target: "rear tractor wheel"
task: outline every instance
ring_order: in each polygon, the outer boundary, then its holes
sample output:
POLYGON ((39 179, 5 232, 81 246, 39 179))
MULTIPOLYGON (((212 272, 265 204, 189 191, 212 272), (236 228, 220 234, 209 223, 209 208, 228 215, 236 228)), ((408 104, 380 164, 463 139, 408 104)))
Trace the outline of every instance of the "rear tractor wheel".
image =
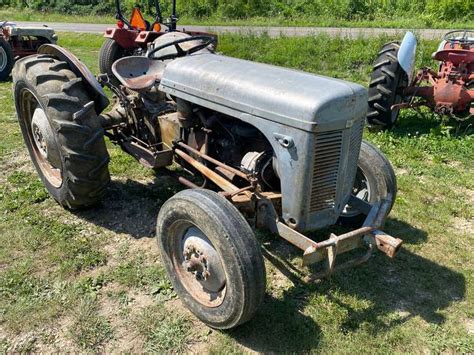
POLYGON ((368 93, 369 98, 368 105, 367 121, 370 128, 377 129, 389 129, 395 125, 399 114, 399 109, 395 107, 392 111, 392 106, 403 102, 403 90, 408 86, 408 77, 400 65, 397 56, 400 46, 396 41, 385 45, 379 53, 374 65, 369 86, 368 93))
POLYGON ((103 74, 107 74, 112 82, 118 86, 119 82, 115 77, 112 70, 112 66, 115 61, 124 57, 133 55, 133 51, 127 50, 122 47, 113 39, 107 38, 103 44, 100 49, 99 56, 99 71, 103 74))
POLYGON ((82 82, 69 68, 67 63, 46 55, 36 55, 19 60, 13 71, 14 93, 17 114, 24 140, 37 171, 41 179, 51 196, 64 207, 75 209, 92 205, 100 200, 110 180, 108 169, 109 156, 105 146, 104 133, 96 114, 94 106, 82 82))

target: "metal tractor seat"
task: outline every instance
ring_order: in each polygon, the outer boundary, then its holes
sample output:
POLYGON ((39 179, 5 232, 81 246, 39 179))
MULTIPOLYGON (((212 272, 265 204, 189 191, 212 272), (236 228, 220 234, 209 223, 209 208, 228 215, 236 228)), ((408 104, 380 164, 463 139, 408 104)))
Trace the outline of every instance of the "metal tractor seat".
POLYGON ((150 90, 155 85, 160 82, 166 65, 164 62, 147 58, 142 56, 131 56, 129 57, 125 57, 118 60, 112 65, 112 71, 121 84, 133 91, 142 92, 150 90))

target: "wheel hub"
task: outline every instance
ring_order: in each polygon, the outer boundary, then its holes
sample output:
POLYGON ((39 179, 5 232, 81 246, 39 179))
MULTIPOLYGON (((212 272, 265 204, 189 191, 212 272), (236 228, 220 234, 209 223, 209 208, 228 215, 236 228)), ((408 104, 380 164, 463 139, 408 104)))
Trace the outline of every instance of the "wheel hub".
POLYGON ((206 290, 212 292, 218 292, 224 287, 226 279, 224 270, 217 252, 210 242, 200 230, 196 228, 190 228, 186 234, 183 247, 183 254, 184 260, 183 265, 184 269, 194 277, 202 286, 206 290))
POLYGON ((198 281, 205 280, 211 275, 207 269, 207 261, 203 253, 198 250, 193 246, 188 246, 185 251, 184 254, 186 269, 189 273, 190 272, 195 275, 195 276, 198 281))
POLYGON ((32 124, 32 128, 33 136, 35 143, 41 155, 45 158, 47 158, 47 146, 43 134, 40 129, 36 124, 32 124))
POLYGON ((53 133, 46 116, 45 112, 40 108, 36 108, 32 118, 31 125, 31 129, 33 140, 38 152, 42 158, 46 160, 55 168, 60 168, 60 156, 55 142, 53 133))

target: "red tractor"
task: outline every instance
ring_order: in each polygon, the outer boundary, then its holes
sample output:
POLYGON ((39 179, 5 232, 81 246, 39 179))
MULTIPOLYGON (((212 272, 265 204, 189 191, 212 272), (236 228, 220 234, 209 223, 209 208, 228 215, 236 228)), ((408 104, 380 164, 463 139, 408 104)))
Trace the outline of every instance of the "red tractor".
POLYGON ((386 44, 379 53, 374 65, 369 88, 369 106, 367 120, 370 125, 383 128, 391 128, 396 122, 400 109, 426 106, 439 115, 452 117, 458 121, 464 121, 474 117, 474 30, 457 30, 447 33, 432 58, 440 62, 438 72, 430 68, 422 68, 413 76, 413 69, 416 47, 416 39, 412 33, 408 32, 401 43, 395 42, 386 44))
POLYGON ((99 56, 99 69, 102 74, 107 74, 112 80, 116 80, 112 71, 112 66, 118 59, 129 56, 138 55, 143 55, 147 52, 149 45, 165 33, 176 32, 175 38, 184 38, 189 36, 204 35, 213 37, 217 39, 215 35, 210 34, 177 30, 177 23, 178 19, 176 11, 176 0, 172 1, 172 12, 170 17, 165 22, 162 12, 159 0, 154 0, 155 14, 155 19, 151 22, 147 21, 144 17, 140 7, 138 5, 133 8, 130 20, 127 20, 123 14, 119 0, 115 0, 117 22, 116 27, 112 27, 107 29, 104 35, 106 39, 101 48, 99 56))
POLYGON ((16 59, 22 58, 34 54, 36 54, 40 46, 44 44, 55 44, 57 41, 57 36, 53 29, 45 26, 41 27, 20 27, 13 23, 5 21, 0 21, 0 82, 8 79, 16 59))

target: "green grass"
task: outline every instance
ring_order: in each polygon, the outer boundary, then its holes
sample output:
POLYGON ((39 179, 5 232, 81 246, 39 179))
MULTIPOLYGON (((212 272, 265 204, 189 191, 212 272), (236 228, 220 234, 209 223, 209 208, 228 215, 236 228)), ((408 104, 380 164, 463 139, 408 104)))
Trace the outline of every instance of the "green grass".
POLYGON ((86 299, 82 300, 73 316, 73 323, 69 329, 70 335, 79 346, 84 349, 96 350, 100 348, 101 345, 111 337, 112 331, 110 324, 104 317, 98 314, 99 308, 97 302, 93 299, 86 299))
POLYGON ((144 310, 138 316, 136 322, 136 329, 145 338, 144 351, 155 353, 170 352, 180 353, 186 350, 188 344, 192 343, 192 339, 190 339, 190 327, 191 323, 189 319, 182 315, 167 312, 161 305, 150 307, 144 310))
MULTIPOLYGON (((365 138, 379 146, 388 156, 397 171, 399 191, 395 206, 386 225, 387 232, 405 240, 404 248, 394 261, 378 254, 362 267, 335 275, 329 280, 307 286, 289 266, 301 260, 298 252, 283 241, 265 233, 259 233, 267 259, 267 293, 264 303, 254 319, 236 330, 226 332, 210 331, 185 310, 175 295, 162 267, 153 236, 156 216, 162 203, 181 188, 168 177, 155 175, 110 144, 112 183, 103 204, 91 210, 73 213, 62 209, 49 197, 37 177, 27 155, 15 116, 10 83, 0 83, 0 289, 0 352, 102 351, 109 352, 181 352, 308 351, 328 353, 446 352, 474 353, 473 205, 474 201, 473 161, 474 141, 471 129, 441 120, 428 112, 403 111, 399 124, 392 132, 366 133, 365 138)), ((389 38, 349 40, 324 37, 294 38, 243 37, 226 35, 221 37, 220 50, 227 55, 280 65, 367 84, 373 57, 389 38)), ((60 33, 60 43, 74 52, 95 72, 101 36, 60 33)), ((437 41, 420 41, 416 66, 436 66, 429 57, 437 45, 437 41)), ((328 231, 322 231, 311 234, 318 239, 328 231)))
MULTIPOLYGON (((290 26, 341 27, 397 28, 406 28, 415 29, 426 28, 453 29, 474 28, 474 23, 467 15, 465 20, 458 19, 454 22, 452 21, 439 19, 434 16, 404 16, 386 17, 380 14, 374 18, 365 17, 355 20, 350 20, 342 19, 331 16, 308 16, 306 15, 294 17, 268 16, 270 17, 251 17, 244 19, 223 18, 220 14, 212 17, 197 18, 186 16, 180 18, 179 25, 228 26, 281 26, 285 27, 290 26)), ((113 14, 95 15, 74 15, 57 12, 42 12, 26 9, 21 10, 8 8, 0 9, 0 19, 15 21, 53 22, 72 23, 114 24, 116 21, 113 14)), ((152 15, 146 18, 152 19, 152 15)))

